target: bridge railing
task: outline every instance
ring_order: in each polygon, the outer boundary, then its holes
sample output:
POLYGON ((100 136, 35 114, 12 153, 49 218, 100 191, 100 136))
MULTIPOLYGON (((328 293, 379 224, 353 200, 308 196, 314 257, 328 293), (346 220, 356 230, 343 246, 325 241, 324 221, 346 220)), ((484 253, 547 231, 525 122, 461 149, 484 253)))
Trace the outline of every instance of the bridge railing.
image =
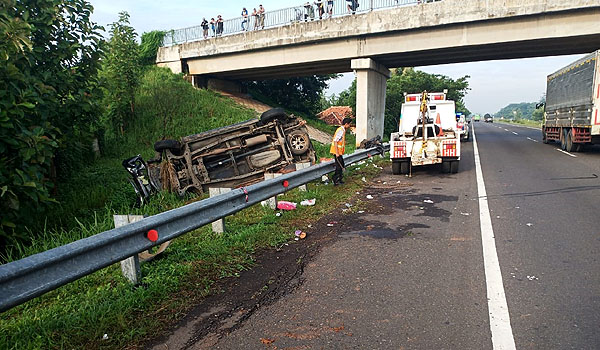
MULTIPOLYGON (((287 25, 294 23, 307 22, 319 20, 319 12, 317 6, 311 0, 312 15, 308 7, 302 5, 271 11, 265 12, 264 24, 264 28, 269 28, 287 25)), ((425 2, 440 1, 438 0, 357 0, 358 5, 355 9, 355 13, 362 13, 374 10, 399 7, 419 4, 425 2)), ((173 30, 167 32, 163 40, 163 46, 171 46, 187 42, 202 40, 204 39, 202 26, 196 26, 173 30)), ((243 17, 242 16, 223 21, 223 31, 218 35, 215 33, 217 29, 215 24, 215 32, 211 29, 209 23, 208 38, 238 34, 244 31, 242 28, 243 17)), ((332 17, 338 17, 352 15, 352 11, 348 7, 353 2, 345 0, 335 0, 332 11, 332 17)), ((251 15, 250 9, 247 21, 244 25, 247 31, 261 30, 263 27, 259 25, 259 17, 251 15)), ((327 11, 327 0, 324 0, 324 10, 323 19, 329 18, 327 11)))

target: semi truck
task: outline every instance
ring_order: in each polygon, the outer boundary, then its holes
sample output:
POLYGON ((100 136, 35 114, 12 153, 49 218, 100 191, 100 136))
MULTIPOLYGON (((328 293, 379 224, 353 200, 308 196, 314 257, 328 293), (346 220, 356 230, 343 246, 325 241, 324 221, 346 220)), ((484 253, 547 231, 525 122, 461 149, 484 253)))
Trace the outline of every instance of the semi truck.
POLYGON ((408 174, 411 167, 432 164, 442 164, 442 172, 451 173, 457 173, 460 157, 460 139, 461 133, 457 129, 457 125, 454 101, 446 99, 446 91, 437 93, 428 93, 426 91, 420 94, 406 94, 401 109, 401 115, 398 132, 392 133, 390 139, 390 157, 392 161, 392 174, 408 174))
POLYGON ((585 145, 600 143, 600 54, 600 49, 576 61, 552 74, 547 77, 546 103, 542 131, 542 137, 544 144, 553 141, 559 142, 562 149, 569 152, 577 152, 582 150, 585 145))

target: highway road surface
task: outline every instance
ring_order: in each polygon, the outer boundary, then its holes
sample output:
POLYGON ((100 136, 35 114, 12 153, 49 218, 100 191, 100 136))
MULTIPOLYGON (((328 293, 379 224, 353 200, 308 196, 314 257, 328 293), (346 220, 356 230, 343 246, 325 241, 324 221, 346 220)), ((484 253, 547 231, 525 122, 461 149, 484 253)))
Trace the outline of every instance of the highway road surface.
POLYGON ((392 175, 388 167, 356 197, 354 214, 342 213, 342 208, 336 209, 337 224, 329 228, 335 234, 307 263, 293 288, 276 299, 228 322, 237 323, 226 331, 194 336, 194 329, 175 332, 154 347, 173 349, 492 349, 600 349, 600 147, 592 147, 585 153, 565 153, 558 150, 558 144, 542 144, 540 130, 503 124, 474 123, 475 140, 463 143, 459 174, 440 174, 438 166, 413 169, 412 177, 392 175))

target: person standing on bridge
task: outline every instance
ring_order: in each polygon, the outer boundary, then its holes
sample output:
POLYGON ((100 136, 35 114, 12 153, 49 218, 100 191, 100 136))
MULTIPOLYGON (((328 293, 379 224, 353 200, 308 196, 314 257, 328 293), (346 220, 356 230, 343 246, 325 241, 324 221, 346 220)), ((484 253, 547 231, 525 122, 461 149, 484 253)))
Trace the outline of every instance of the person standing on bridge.
POLYGON ((252 13, 251 16, 253 17, 254 21, 254 23, 253 30, 257 31, 259 24, 259 15, 256 8, 254 8, 252 13))
POLYGON ((352 13, 353 14, 355 14, 357 8, 359 7, 358 0, 345 0, 348 2, 347 7, 348 7, 348 11, 352 13))
POLYGON ((261 29, 264 29, 265 23, 265 12, 266 12, 262 4, 260 4, 259 7, 259 11, 258 11, 260 23, 261 29))
POLYGON ((319 14, 319 18, 321 21, 324 13, 324 4, 323 0, 315 0, 314 3, 317 7, 317 9, 319 14))
POLYGON ((210 24, 212 32, 212 36, 214 37, 216 36, 216 32, 215 25, 216 23, 214 18, 211 18, 210 24))
POLYGON ((221 36, 223 32, 223 19, 221 15, 218 15, 217 20, 217 36, 221 36))
POLYGON ((335 172, 333 178, 334 186, 336 186, 344 183, 343 178, 343 171, 345 167, 343 156, 345 149, 345 135, 346 131, 351 125, 352 120, 349 118, 344 118, 342 121, 342 125, 337 129, 334 135, 330 149, 330 153, 335 156, 335 172))
POLYGON ((309 21, 308 20, 309 17, 311 21, 314 20, 315 15, 314 12, 313 6, 308 2, 307 1, 304 5, 304 6, 306 10, 305 18, 305 22, 309 21))
POLYGON ((246 8, 244 6, 243 9, 241 13, 242 17, 242 24, 241 22, 242 31, 246 31, 248 28, 248 12, 246 8))
POLYGON ((334 0, 328 0, 327 3, 327 12, 330 19, 332 16, 334 4, 334 0))
POLYGON ((201 22, 201 26, 203 30, 203 38, 206 39, 207 39, 208 35, 208 31, 209 27, 208 22, 205 17, 204 19, 203 17, 203 21, 201 22))

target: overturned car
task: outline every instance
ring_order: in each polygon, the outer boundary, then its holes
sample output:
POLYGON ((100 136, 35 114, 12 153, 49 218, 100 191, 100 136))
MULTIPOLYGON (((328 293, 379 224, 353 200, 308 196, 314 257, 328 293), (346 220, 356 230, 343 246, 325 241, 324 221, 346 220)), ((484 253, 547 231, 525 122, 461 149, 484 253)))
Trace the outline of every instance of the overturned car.
POLYGON ((147 172, 148 179, 134 174, 143 174, 143 169, 136 171, 129 170, 128 165, 136 165, 131 159, 122 162, 134 179, 132 183, 138 195, 138 203, 143 204, 151 191, 147 189, 148 185, 172 191, 182 195, 188 192, 201 194, 211 187, 233 188, 252 184, 263 180, 265 172, 281 172, 292 171, 296 169, 295 163, 315 163, 315 151, 310 140, 305 121, 292 115, 288 115, 280 107, 263 113, 259 118, 185 137, 179 140, 163 140, 155 143, 154 148, 157 153, 157 158, 148 161, 147 172))

